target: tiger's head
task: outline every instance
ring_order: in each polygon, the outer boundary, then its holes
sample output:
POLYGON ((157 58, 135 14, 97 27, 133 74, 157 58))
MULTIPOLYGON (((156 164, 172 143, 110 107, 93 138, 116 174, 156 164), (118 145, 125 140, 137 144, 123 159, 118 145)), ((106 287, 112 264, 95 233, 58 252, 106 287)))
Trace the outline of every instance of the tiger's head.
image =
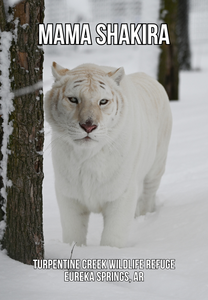
POLYGON ((55 81, 50 91, 46 93, 45 105, 46 119, 56 133, 59 133, 62 138, 71 144, 76 145, 89 147, 97 145, 96 143, 104 144, 110 141, 113 137, 111 133, 115 130, 121 116, 124 103, 120 87, 120 83, 124 75, 124 69, 120 68, 106 73, 104 69, 96 65, 90 64, 81 65, 72 70, 64 68, 53 62, 52 71, 55 81))

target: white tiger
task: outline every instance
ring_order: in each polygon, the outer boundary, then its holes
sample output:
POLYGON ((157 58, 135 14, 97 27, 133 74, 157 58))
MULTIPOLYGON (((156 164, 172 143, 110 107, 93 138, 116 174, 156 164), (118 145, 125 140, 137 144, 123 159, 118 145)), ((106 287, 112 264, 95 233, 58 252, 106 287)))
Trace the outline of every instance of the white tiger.
POLYGON ((52 129, 52 154, 55 177, 56 194, 60 212, 63 236, 63 241, 70 244, 74 242, 78 245, 86 244, 86 239, 89 216, 90 212, 103 213, 104 227, 101 239, 101 245, 120 247, 126 247, 130 226, 135 216, 154 211, 155 207, 155 195, 160 183, 161 177, 164 173, 169 141, 170 137, 172 120, 168 97, 163 87, 155 80, 143 73, 136 73, 126 76, 123 68, 100 67, 94 64, 83 64, 72 70, 65 69, 54 62, 52 66, 52 71, 55 81, 51 90, 45 96, 45 108, 46 118, 52 129))

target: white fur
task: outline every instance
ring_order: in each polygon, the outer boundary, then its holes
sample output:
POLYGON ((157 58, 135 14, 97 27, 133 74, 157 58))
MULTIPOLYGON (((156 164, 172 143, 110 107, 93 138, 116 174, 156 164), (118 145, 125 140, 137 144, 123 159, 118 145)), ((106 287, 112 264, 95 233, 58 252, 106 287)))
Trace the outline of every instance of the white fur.
POLYGON ((61 77, 59 73, 61 67, 53 67, 53 73, 56 80, 51 91, 46 94, 45 107, 46 117, 52 128, 52 152, 55 175, 55 184, 60 213, 63 232, 63 241, 70 244, 75 241, 78 245, 86 244, 86 238, 88 222, 90 212, 102 213, 104 218, 104 227, 101 239, 101 245, 121 247, 126 246, 129 228, 134 217, 144 213, 154 211, 155 207, 154 198, 164 172, 171 130, 172 120, 168 98, 162 86, 156 81, 143 73, 137 73, 125 76, 123 68, 117 69, 87 64, 78 67, 71 71, 67 70, 61 77), (98 127, 88 135, 92 140, 84 140, 87 134, 79 125, 79 120, 83 121, 86 117, 91 117, 98 127), (75 111, 79 107, 74 104, 69 103, 68 96, 80 99, 78 121, 75 111), (73 82, 80 79, 87 78, 87 74, 91 74, 86 86, 85 82, 79 83, 80 87, 73 88, 73 82), (115 101, 104 107, 97 105, 101 99, 109 99, 113 97, 115 101), (63 85, 67 86, 64 93, 56 94, 63 85), (105 90, 97 85, 98 80, 105 83, 105 90), (96 90, 90 89, 94 83, 96 90), (99 109, 100 117, 95 114, 99 109))

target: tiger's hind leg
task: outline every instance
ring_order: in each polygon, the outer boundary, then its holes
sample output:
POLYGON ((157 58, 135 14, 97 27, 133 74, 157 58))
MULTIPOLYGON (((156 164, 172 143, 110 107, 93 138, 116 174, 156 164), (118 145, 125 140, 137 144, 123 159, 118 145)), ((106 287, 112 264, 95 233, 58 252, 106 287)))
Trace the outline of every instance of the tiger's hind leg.
POLYGON ((160 184, 161 178, 165 170, 166 156, 162 163, 158 164, 158 160, 154 163, 152 168, 145 178, 143 184, 143 191, 141 195, 138 200, 135 215, 136 218, 140 215, 144 215, 148 212, 154 212, 155 210, 155 196, 160 184), (158 165, 159 166, 161 167, 159 169, 158 165))

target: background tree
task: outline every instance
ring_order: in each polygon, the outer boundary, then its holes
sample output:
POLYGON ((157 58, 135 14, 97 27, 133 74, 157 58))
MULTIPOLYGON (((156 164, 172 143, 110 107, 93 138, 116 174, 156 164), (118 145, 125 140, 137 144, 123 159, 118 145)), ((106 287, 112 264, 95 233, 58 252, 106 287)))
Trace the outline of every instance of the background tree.
POLYGON ((180 0, 178 3, 178 22, 177 26, 178 38, 178 54, 179 68, 182 70, 190 70, 191 68, 191 56, 190 52, 189 31, 189 0, 180 0))
POLYGON ((158 80, 165 88, 170 100, 178 100, 179 73, 178 52, 178 40, 177 31, 178 9, 178 0, 161 0, 160 5, 160 9, 159 18, 161 21, 161 23, 167 23, 169 32, 170 40, 171 45, 167 45, 164 43, 160 46, 161 50, 159 60, 158 76, 158 80))
MULTIPOLYGON (((7 252, 10 257, 27 264, 33 264, 33 259, 42 259, 44 254, 42 216, 42 191, 43 169, 43 157, 42 153, 44 137, 43 132, 43 96, 42 89, 37 87, 39 82, 42 81, 43 57, 43 52, 42 48, 38 46, 38 23, 43 23, 44 13, 44 0, 28 0, 22 1, 9 8, 10 17, 6 20, 2 2, 1 0, 1 16, 6 24, 4 30, 10 30, 13 34, 13 38, 10 50, 11 61, 10 68, 11 88, 15 96, 13 102, 14 109, 8 120, 13 122, 13 131, 9 138, 9 142, 7 147, 10 151, 7 164, 7 178, 12 181, 12 186, 6 186, 7 197, 6 214, 6 228, 2 243, 7 252), (28 92, 29 85, 31 87, 28 92)), ((2 99, 4 102, 8 99, 2 99)))

